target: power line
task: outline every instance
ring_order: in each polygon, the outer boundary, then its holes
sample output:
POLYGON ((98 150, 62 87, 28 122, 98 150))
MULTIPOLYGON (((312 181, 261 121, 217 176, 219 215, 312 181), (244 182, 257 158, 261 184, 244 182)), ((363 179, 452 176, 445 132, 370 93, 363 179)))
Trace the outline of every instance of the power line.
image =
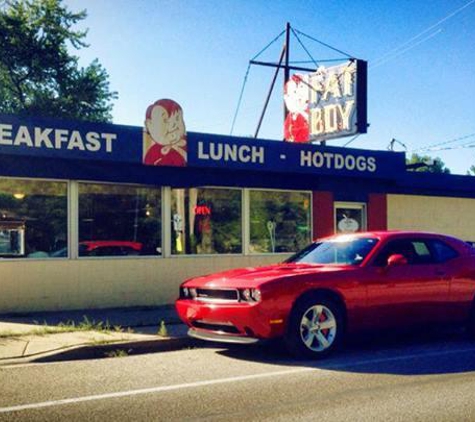
MULTIPOLYGON (((405 48, 404 52, 414 47, 412 47, 405 49, 408 45, 422 36, 431 31, 445 22, 455 16, 468 7, 475 3, 475 0, 470 0, 465 4, 438 21, 435 24, 431 25, 402 44, 389 51, 377 59, 373 61, 374 66, 378 66, 390 60, 389 56, 396 54, 395 58, 401 50, 405 48)), ((415 46, 421 44, 420 42, 414 45, 415 46)), ((426 37, 426 40, 430 38, 432 37, 426 37)))
POLYGON ((462 149, 475 148, 475 141, 471 141, 471 142, 457 146, 447 147, 433 148, 429 150, 425 151, 428 152, 435 152, 440 151, 455 150, 462 149))
MULTIPOLYGON (((415 152, 436 151, 440 150, 442 149, 437 147, 440 147, 470 138, 475 136, 475 132, 470 134, 464 135, 450 140, 437 143, 418 148, 410 151, 411 152, 415 152)), ((458 149, 459 145, 458 147, 446 148, 442 148, 445 149, 458 149)), ((466 144, 462 144, 465 145, 471 144, 475 141, 470 141, 470 142, 466 144)))
POLYGON ((440 29, 418 41, 417 43, 413 44, 402 50, 398 51, 398 52, 375 64, 368 66, 372 69, 376 68, 384 64, 412 49, 425 42, 442 32, 442 29, 440 29))

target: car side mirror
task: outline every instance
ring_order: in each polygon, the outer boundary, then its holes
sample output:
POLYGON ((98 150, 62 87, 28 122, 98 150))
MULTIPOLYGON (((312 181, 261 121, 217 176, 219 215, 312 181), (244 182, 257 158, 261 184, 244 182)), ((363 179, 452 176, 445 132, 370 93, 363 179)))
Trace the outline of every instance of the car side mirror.
POLYGON ((394 254, 390 255, 387 261, 387 267, 391 267, 405 265, 409 264, 407 259, 404 255, 400 254, 394 254))

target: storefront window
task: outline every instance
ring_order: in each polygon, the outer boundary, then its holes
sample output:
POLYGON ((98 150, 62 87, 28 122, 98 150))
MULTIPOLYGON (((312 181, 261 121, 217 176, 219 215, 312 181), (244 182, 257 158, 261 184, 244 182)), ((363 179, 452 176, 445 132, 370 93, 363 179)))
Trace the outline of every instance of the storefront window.
POLYGON ((287 192, 250 190, 250 252, 255 253, 295 252, 307 245, 310 241, 311 221, 311 194, 302 192, 287 192))
POLYGON ((115 256, 138 255, 161 255, 161 190, 152 188, 80 183, 79 188, 79 256, 115 256))
POLYGON ((172 254, 220 254, 241 253, 242 249, 241 190, 206 188, 192 188, 188 189, 172 189, 172 254))
POLYGON ((18 257, 41 258, 55 257, 57 252, 64 249, 67 244, 67 183, 11 179, 1 179, 0 184, 0 257, 18 257))

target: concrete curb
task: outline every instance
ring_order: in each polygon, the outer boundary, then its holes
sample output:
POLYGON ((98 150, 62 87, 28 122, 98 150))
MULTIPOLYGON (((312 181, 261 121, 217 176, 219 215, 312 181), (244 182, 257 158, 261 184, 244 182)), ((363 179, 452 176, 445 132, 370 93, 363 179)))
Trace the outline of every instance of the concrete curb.
POLYGON ((110 358, 116 356, 115 354, 121 351, 127 356, 179 350, 188 347, 195 347, 199 342, 186 336, 181 337, 176 337, 160 338, 156 340, 130 341, 119 341, 101 345, 86 343, 63 347, 22 357, 12 358, 7 358, 0 361, 0 367, 32 363, 43 363, 60 362, 80 360, 110 358))

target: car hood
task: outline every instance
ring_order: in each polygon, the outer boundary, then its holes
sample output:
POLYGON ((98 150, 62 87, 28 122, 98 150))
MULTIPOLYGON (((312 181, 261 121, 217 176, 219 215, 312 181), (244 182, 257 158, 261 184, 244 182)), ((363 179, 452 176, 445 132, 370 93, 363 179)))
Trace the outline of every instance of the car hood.
POLYGON ((259 267, 250 267, 235 269, 194 278, 186 281, 183 285, 188 287, 209 288, 235 288, 233 287, 248 288, 257 287, 269 282, 274 281, 279 279, 300 277, 304 278, 307 274, 313 277, 322 274, 326 278, 331 274, 339 273, 343 271, 353 270, 353 267, 345 265, 329 265, 284 263, 269 266, 259 267))

